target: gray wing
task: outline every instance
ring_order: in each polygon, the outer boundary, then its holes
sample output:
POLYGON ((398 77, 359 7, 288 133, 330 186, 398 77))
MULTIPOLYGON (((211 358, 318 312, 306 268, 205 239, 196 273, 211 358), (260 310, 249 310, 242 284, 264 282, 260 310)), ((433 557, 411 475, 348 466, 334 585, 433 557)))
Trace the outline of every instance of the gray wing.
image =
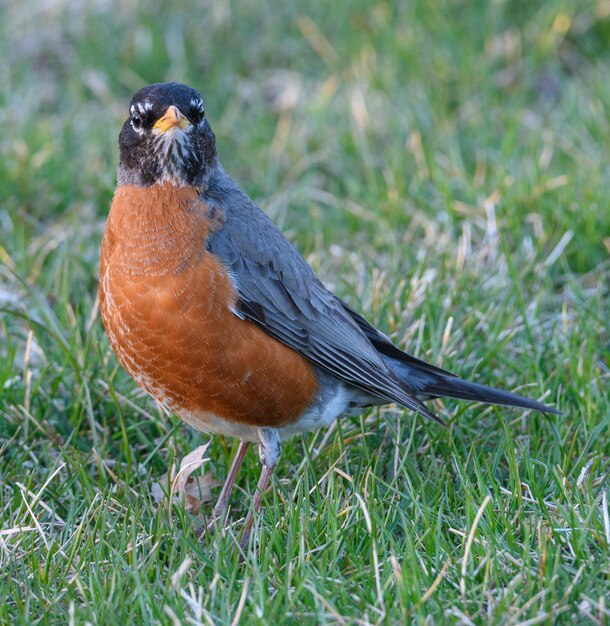
POLYGON ((432 419, 439 419, 415 397, 415 393, 390 370, 367 336, 341 301, 324 287, 308 264, 285 238, 269 218, 227 177, 222 187, 212 183, 202 198, 209 205, 221 208, 225 219, 223 227, 211 235, 207 242, 207 249, 224 263, 231 275, 238 297, 238 313, 259 326, 271 336, 300 353, 312 362, 335 377, 376 397, 401 404, 432 419))
POLYGON ((446 377, 457 378, 455 374, 417 358, 403 351, 394 345, 389 338, 373 326, 363 317, 346 303, 340 300, 342 305, 356 323, 378 352, 384 355, 397 360, 411 367, 420 372, 446 377))

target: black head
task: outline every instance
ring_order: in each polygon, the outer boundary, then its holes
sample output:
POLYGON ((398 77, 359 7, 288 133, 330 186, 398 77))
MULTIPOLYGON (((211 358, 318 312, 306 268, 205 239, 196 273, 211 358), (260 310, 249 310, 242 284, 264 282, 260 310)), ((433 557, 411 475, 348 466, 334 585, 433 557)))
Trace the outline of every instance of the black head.
POLYGON ((216 148, 214 135, 205 117, 205 112, 201 95, 194 88, 178 83, 156 83, 143 88, 134 95, 130 104, 130 116, 124 123, 119 138, 120 156, 118 174, 118 184, 133 184, 139 186, 148 186, 161 183, 168 183, 180 186, 201 186, 205 184, 210 170, 216 163, 216 148))

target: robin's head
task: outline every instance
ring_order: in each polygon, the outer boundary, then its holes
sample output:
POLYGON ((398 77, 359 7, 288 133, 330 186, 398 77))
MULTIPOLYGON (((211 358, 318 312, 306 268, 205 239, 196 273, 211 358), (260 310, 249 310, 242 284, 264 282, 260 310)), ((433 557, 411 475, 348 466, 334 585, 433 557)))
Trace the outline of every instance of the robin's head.
POLYGON ((194 89, 181 83, 156 83, 143 88, 133 96, 130 106, 130 116, 124 123, 119 138, 120 156, 118 174, 118 184, 133 184, 139 186, 148 186, 161 183, 168 183, 180 186, 199 186, 205 184, 210 168, 216 164, 216 148, 214 135, 206 119, 202 96, 194 89))

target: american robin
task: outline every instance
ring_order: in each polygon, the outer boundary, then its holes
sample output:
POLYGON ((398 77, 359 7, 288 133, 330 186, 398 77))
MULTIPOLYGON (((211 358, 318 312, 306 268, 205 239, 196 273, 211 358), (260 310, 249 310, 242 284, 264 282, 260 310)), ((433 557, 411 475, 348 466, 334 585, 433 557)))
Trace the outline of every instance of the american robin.
POLYGON ((217 157, 215 137, 207 120, 201 95, 194 88, 178 83, 158 83, 143 88, 132 97, 129 116, 120 131, 118 182, 102 241, 99 298, 103 325, 119 362, 142 388, 196 429, 238 438, 241 442, 214 510, 215 519, 223 519, 234 482, 250 442, 258 442, 262 471, 241 539, 245 542, 280 453, 280 442, 289 436, 327 426, 343 415, 356 413, 364 407, 395 403, 438 421, 423 401, 442 396, 558 413, 540 402, 468 381, 406 353, 321 283, 309 265, 276 227, 224 170, 217 157))

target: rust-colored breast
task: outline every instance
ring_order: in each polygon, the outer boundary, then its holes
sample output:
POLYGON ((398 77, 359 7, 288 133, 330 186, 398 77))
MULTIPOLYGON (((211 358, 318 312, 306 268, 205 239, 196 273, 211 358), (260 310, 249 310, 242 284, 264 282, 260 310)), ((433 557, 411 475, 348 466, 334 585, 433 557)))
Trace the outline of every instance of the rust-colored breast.
POLYGON ((197 190, 166 185, 141 188, 126 185, 117 188, 103 238, 99 292, 101 315, 111 345, 122 365, 140 385, 173 411, 211 413, 227 420, 257 426, 280 426, 296 420, 312 402, 319 389, 311 365, 298 353, 270 337, 253 323, 242 320, 231 312, 235 294, 230 278, 221 262, 205 250, 205 241, 212 229, 221 227, 221 216, 215 215, 198 197, 197 190))

